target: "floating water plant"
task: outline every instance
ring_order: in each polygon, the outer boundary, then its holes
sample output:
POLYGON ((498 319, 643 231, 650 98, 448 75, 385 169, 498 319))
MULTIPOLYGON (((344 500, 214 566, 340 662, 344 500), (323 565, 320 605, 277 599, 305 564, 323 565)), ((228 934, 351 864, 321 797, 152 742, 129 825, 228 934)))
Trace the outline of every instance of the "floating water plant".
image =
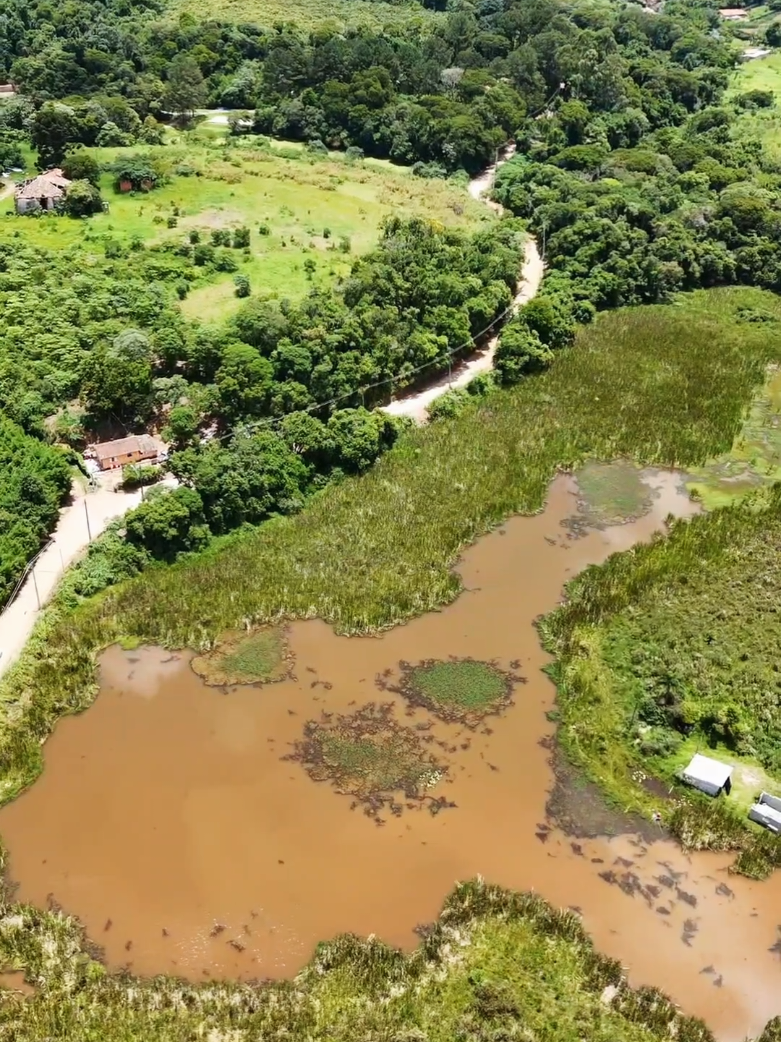
POLYGON ((392 704, 369 703, 348 716, 324 713, 320 721, 306 722, 303 740, 294 743, 294 752, 286 758, 300 763, 314 781, 329 781, 338 792, 356 797, 353 806, 362 806, 367 814, 378 820, 381 810, 399 815, 403 809, 425 804, 435 813, 446 805, 446 801, 432 797, 429 791, 447 775, 447 767, 425 748, 436 740, 430 733, 399 724, 394 717, 392 704))
POLYGON ((642 479, 641 470, 629 460, 619 460, 611 463, 588 462, 575 473, 579 495, 579 507, 583 520, 591 527, 626 523, 646 514, 651 508, 652 491, 642 479))
POLYGON ((211 651, 192 660, 192 669, 210 685, 217 686, 236 684, 269 683, 281 680, 290 675, 291 659, 283 631, 275 627, 266 627, 252 632, 229 633, 219 640, 211 651))
POLYGON ((467 658, 446 660, 429 660, 413 665, 404 662, 400 664, 401 678, 397 686, 389 687, 402 695, 410 705, 428 709, 442 720, 473 725, 486 716, 498 714, 512 704, 513 683, 522 682, 524 678, 501 670, 495 664, 467 658))

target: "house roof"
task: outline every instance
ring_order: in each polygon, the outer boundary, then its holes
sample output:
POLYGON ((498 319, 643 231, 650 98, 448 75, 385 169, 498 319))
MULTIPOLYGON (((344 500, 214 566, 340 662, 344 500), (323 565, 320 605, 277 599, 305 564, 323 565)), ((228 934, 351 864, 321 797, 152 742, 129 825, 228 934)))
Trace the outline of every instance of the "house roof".
POLYGON ((156 454, 165 446, 156 439, 148 435, 137 435, 94 445, 94 452, 97 460, 103 460, 131 454, 137 452, 141 454, 156 454))
POLYGON ((722 9, 719 9, 720 16, 726 18, 748 17, 748 14, 746 10, 742 8, 726 8, 722 9))
POLYGON ((63 176, 62 171, 58 169, 54 169, 45 172, 30 180, 23 182, 16 191, 16 197, 20 199, 61 198, 71 181, 63 176))
POLYGON ((695 754, 691 761, 683 772, 683 778, 694 783, 699 781, 709 785, 713 785, 720 789, 724 787, 732 775, 734 770, 733 766, 710 758, 700 754, 695 754))

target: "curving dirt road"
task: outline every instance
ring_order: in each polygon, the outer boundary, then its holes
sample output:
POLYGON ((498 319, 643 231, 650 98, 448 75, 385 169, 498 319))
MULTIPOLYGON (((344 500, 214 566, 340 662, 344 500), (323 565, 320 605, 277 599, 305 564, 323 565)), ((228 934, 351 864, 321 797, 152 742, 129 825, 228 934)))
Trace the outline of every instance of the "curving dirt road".
MULTIPOLYGON (((382 409, 390 415, 410 417, 418 423, 426 423, 428 405, 449 390, 466 386, 476 375, 491 371, 499 337, 498 333, 488 341, 484 348, 453 366, 452 374, 438 378, 424 389, 398 398, 382 409)), ((533 298, 538 292, 544 273, 544 263, 534 239, 530 237, 526 242, 521 277, 512 305, 514 311, 533 298)), ((482 199, 492 186, 497 168, 515 154, 515 144, 507 147, 494 163, 471 181, 468 189, 471 196, 476 199, 482 199)), ((485 199, 486 205, 500 213, 503 208, 493 200, 485 199)))

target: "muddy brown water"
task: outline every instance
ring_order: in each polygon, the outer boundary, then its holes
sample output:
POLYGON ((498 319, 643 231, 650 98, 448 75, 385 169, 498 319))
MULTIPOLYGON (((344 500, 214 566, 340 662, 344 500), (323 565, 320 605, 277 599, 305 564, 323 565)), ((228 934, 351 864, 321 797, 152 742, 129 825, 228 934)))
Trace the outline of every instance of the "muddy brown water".
POLYGON ((466 551, 459 567, 465 590, 453 605, 376 638, 344 638, 319 621, 295 623, 289 631, 296 678, 262 688, 209 689, 191 672, 188 654, 174 656, 153 648, 128 653, 114 646, 101 659, 101 693, 88 712, 61 721, 45 749, 45 772, 20 799, 0 810, 0 833, 10 849, 10 871, 22 900, 43 904, 50 897, 84 921, 91 939, 104 947, 108 964, 142 974, 173 973, 193 978, 290 976, 310 958, 315 943, 343 931, 374 933, 405 948, 415 945, 414 925, 431 921, 454 882, 478 874, 509 887, 536 890, 556 905, 577 907, 598 947, 627 965, 632 982, 659 985, 688 1012, 703 1016, 723 1040, 741 1039, 781 1011, 781 873, 760 884, 727 875, 728 857, 706 854, 688 857, 667 840, 644 843, 634 836, 576 841, 545 825, 545 802, 553 778, 544 741, 554 729, 545 716, 555 697, 532 620, 556 606, 564 583, 585 566, 652 535, 668 512, 694 512, 672 475, 657 474, 654 510, 637 522, 572 538, 563 522, 575 513, 575 484, 563 475, 554 481, 544 514, 513 519, 466 551), (312 782, 299 764, 282 759, 308 719, 395 697, 377 689, 376 677, 399 664, 452 655, 519 664, 527 683, 516 686, 514 707, 471 736, 457 725, 437 724, 439 734, 471 745, 452 757, 449 778, 436 789, 458 805, 435 816, 416 808, 378 825, 325 783, 312 782))

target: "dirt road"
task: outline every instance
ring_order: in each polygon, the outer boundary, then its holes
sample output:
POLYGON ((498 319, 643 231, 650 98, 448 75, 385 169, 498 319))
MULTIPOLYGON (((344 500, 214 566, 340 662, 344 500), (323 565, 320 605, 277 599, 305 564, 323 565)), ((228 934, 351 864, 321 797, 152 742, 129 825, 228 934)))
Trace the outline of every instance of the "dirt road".
MULTIPOLYGON (((426 423, 428 406, 448 390, 464 387, 478 375, 491 370, 499 338, 499 333, 491 338, 483 349, 454 365, 452 374, 438 378, 424 389, 401 397, 382 408, 389 415, 410 417, 418 423, 426 423)), ((529 238, 526 243, 520 282, 513 300, 513 311, 537 295, 544 273, 544 263, 534 239, 529 238)), ((497 168, 514 155, 515 146, 511 145, 501 155, 498 160, 469 183, 469 194, 476 199, 482 199, 492 186, 497 168)), ((497 212, 501 212, 501 205, 491 200, 485 199, 486 204, 497 212)))
POLYGON ((74 486, 72 503, 61 510, 59 522, 46 549, 40 554, 13 602, 0 617, 0 676, 16 660, 28 638, 40 613, 39 606, 47 602, 66 567, 79 557, 90 541, 105 530, 109 523, 140 503, 141 491, 114 491, 108 483, 95 492, 85 493, 80 487, 74 486))

